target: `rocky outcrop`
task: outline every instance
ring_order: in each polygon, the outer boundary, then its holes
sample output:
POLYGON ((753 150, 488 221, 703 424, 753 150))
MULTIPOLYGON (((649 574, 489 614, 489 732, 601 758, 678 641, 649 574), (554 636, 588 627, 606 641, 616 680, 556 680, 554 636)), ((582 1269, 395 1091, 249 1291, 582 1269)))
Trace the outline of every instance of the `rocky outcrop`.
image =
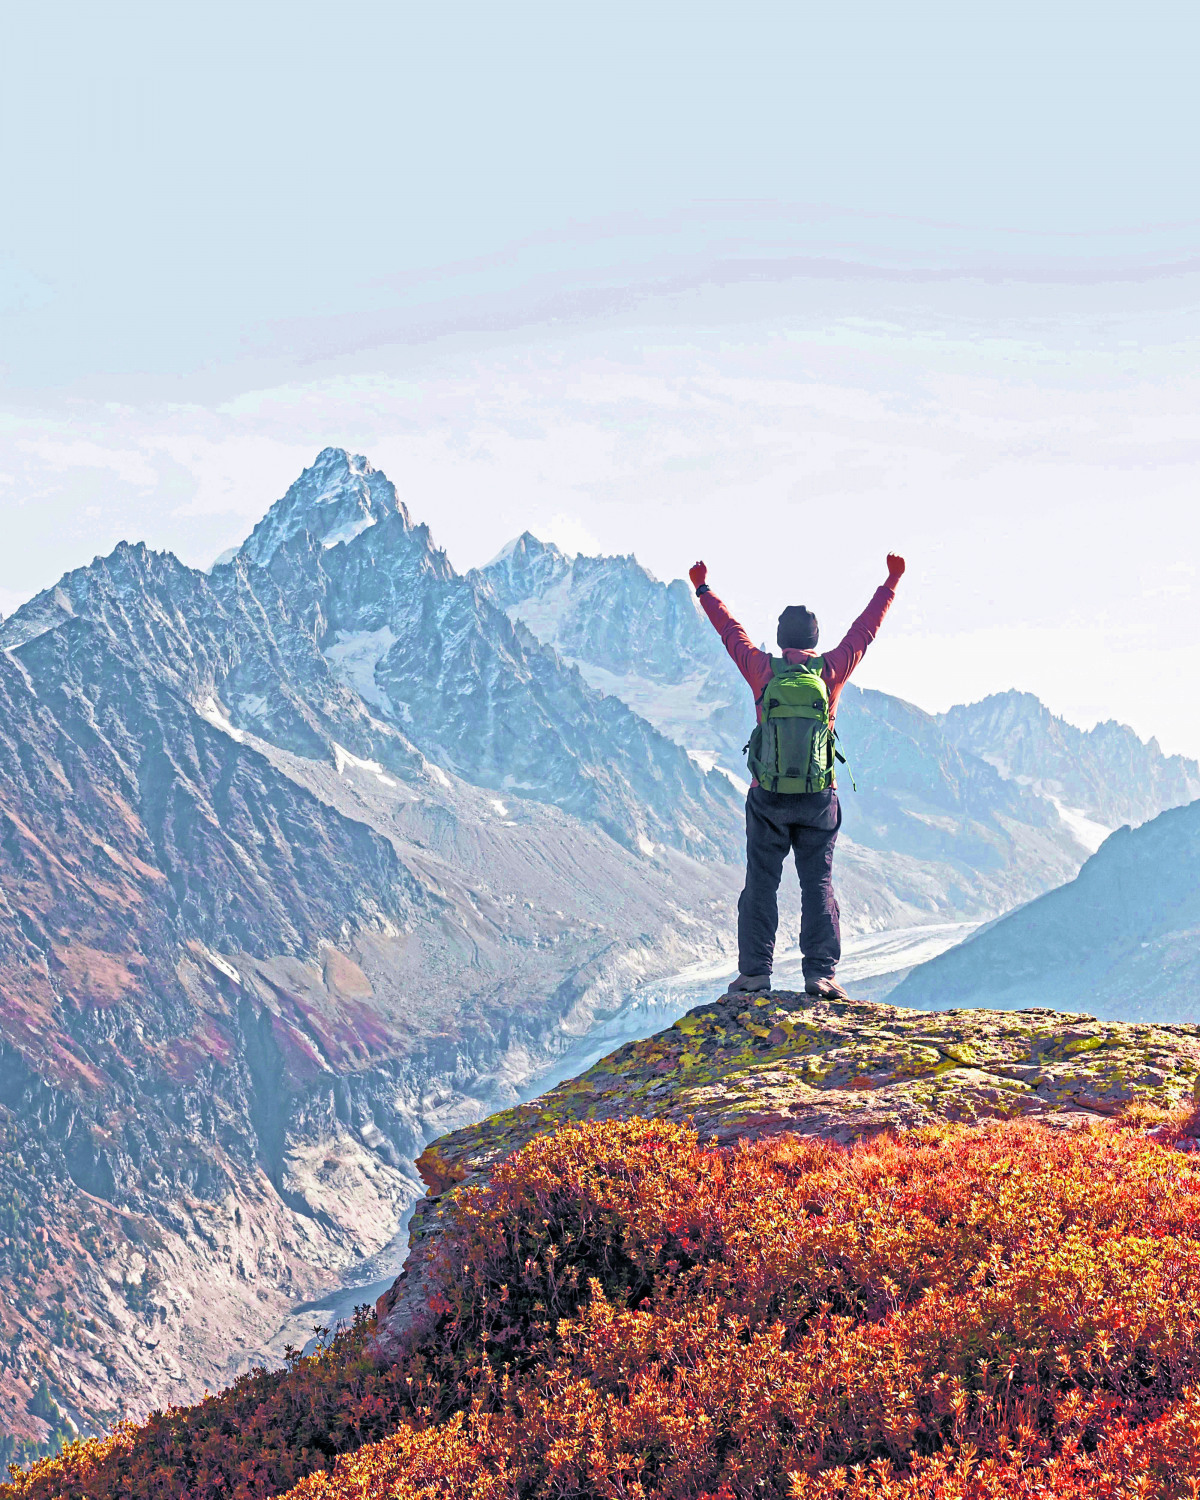
POLYGON ((454 1189, 484 1180, 495 1164, 533 1138, 571 1122, 644 1117, 691 1123, 703 1140, 727 1144, 790 1131, 846 1143, 885 1131, 904 1131, 946 1120, 970 1122, 1027 1116, 1057 1127, 1120 1114, 1135 1099, 1168 1110, 1200 1098, 1200 1027, 1103 1022, 1091 1016, 1031 1008, 1015 1012, 972 1010, 925 1012, 861 1001, 825 1002, 782 990, 763 996, 727 996, 689 1012, 666 1031, 618 1049, 582 1075, 533 1101, 447 1135, 426 1148, 416 1164, 429 1190, 414 1216, 410 1257, 403 1274, 377 1305, 379 1347, 383 1357, 424 1305, 423 1295, 442 1217, 452 1209, 454 1189))

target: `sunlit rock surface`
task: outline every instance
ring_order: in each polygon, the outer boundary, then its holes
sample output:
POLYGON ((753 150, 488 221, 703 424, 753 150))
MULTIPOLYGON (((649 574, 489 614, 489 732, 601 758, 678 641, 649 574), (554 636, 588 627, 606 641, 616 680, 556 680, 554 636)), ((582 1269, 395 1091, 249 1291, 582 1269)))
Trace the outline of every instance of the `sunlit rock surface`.
POLYGON ((822 1002, 787 990, 760 996, 730 995, 692 1010, 664 1032, 620 1048, 580 1075, 533 1101, 443 1137, 428 1146, 416 1164, 430 1191, 414 1218, 412 1248, 405 1272, 378 1305, 383 1353, 421 1304, 423 1272, 436 1248, 436 1228, 458 1185, 484 1180, 494 1164, 535 1137, 573 1121, 652 1117, 694 1124, 702 1140, 730 1143, 789 1131, 847 1143, 882 1131, 910 1129, 937 1122, 1034 1117, 1058 1127, 1118 1114, 1136 1100, 1170 1110, 1200 1096, 1200 1026, 1103 1022, 1086 1015, 1032 1008, 1010 1012, 979 1010, 927 1012, 862 1001, 822 1002))

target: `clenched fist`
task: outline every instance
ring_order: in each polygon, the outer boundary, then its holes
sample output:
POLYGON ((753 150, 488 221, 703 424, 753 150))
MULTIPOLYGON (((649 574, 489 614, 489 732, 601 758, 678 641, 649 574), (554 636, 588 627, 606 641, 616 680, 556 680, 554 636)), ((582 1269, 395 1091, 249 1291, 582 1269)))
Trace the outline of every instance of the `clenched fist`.
POLYGON ((905 559, 897 554, 888 554, 887 558, 888 574, 888 582, 894 584, 904 574, 906 566, 905 559))
POLYGON ((707 570, 706 565, 703 561, 697 561, 689 570, 689 577, 694 589, 699 589, 706 581, 707 570))

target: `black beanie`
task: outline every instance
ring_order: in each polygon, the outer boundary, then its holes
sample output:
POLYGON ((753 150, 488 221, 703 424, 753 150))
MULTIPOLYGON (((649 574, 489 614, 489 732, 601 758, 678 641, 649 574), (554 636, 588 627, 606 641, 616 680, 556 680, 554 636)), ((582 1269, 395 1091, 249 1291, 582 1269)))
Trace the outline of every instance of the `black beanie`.
POLYGON ((778 619, 777 643, 781 650, 794 648, 809 649, 816 647, 819 636, 819 627, 816 615, 803 605, 791 605, 784 609, 778 619))

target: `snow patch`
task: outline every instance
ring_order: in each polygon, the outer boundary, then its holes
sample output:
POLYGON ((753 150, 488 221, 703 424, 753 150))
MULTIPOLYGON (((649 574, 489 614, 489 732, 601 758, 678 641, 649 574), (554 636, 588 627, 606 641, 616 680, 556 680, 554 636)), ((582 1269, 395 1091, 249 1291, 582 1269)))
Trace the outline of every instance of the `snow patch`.
POLYGON ((1112 828, 1095 820, 1086 811, 1066 805, 1050 788, 1053 784, 1024 775, 1013 774, 1007 763, 1000 757, 992 753, 981 752, 981 758, 1006 779, 1030 788, 1050 801, 1056 809, 1062 821, 1077 842, 1091 853, 1095 853, 1112 832, 1112 828))
POLYGON ((485 566, 481 571, 486 572, 490 568, 506 560, 513 555, 522 537, 516 537, 505 544, 500 550, 485 566))
POLYGON ((707 729, 715 712, 728 705, 705 696, 706 675, 702 670, 679 683, 663 684, 633 673, 620 675, 581 660, 564 658, 577 667, 590 686, 607 695, 618 698, 662 733, 687 748, 694 744, 698 734, 707 729))
POLYGON ((643 835, 639 834, 637 840, 637 846, 641 853, 649 858, 655 855, 657 846, 643 835))
POLYGON ((239 972, 230 964, 207 948, 202 948, 202 953, 207 962, 219 972, 240 987, 242 982, 239 972))
POLYGON ((555 647, 558 641, 560 629, 573 604, 571 575, 568 574, 539 597, 526 599, 508 609, 510 619, 519 619, 542 643, 555 647))
POLYGON ((34 698, 38 697, 35 684, 29 671, 21 659, 9 648, 5 648, 4 654, 9 663, 18 671, 22 678, 26 688, 34 698))
POLYGON ((491 799, 490 804, 501 818, 508 818, 508 810, 506 804, 502 801, 498 799, 491 799))
POLYGON ((394 709, 386 694, 377 684, 375 674, 379 664, 396 643, 396 637, 390 627, 385 626, 374 631, 338 632, 333 643, 324 647, 323 652, 338 677, 354 689, 364 701, 393 714, 394 709))
POLYGON ((451 783, 445 772, 435 764, 426 760, 423 767, 433 781, 447 790, 451 789, 451 783))
POLYGON ((716 770, 726 777, 739 792, 745 792, 750 784, 750 777, 744 772, 735 771, 719 762, 719 752, 713 750, 688 748, 687 752, 695 764, 706 773, 716 770))
POLYGON ((373 516, 368 515, 329 534, 322 541, 322 545, 325 550, 329 550, 341 544, 349 542, 376 524, 377 518, 373 516))
POLYGON ((337 774, 345 775, 347 768, 353 768, 372 775, 384 786, 395 787, 399 784, 387 775, 379 762, 363 759, 355 756, 334 741, 333 745, 337 774))
POLYGON ((991 752, 980 752, 980 758, 996 770, 1003 779, 1011 781, 1021 786, 1030 787, 1040 790, 1040 784, 1027 775, 1014 773, 1006 761, 1001 757, 991 752))
POLYGON ((1050 783, 1024 775, 1014 774, 1008 764, 999 756, 993 753, 981 752, 980 757, 1004 778, 1023 786, 1029 787, 1052 803, 1064 824, 1079 844, 1091 853, 1095 853, 1114 829, 1100 823, 1083 810, 1068 806, 1049 788, 1057 783, 1050 783))
POLYGON ((266 715, 268 706, 265 697, 255 694, 243 696, 238 703, 239 711, 245 715, 254 718, 261 718, 266 715))
POLYGON ((1058 812, 1061 819, 1078 842, 1091 853, 1095 853, 1113 830, 1093 819, 1082 810, 1073 808, 1063 803, 1058 797, 1046 793, 1058 812))
POLYGON ((210 695, 196 709, 197 713, 208 723, 226 734, 238 743, 245 743, 246 735, 232 725, 215 697, 210 695))

